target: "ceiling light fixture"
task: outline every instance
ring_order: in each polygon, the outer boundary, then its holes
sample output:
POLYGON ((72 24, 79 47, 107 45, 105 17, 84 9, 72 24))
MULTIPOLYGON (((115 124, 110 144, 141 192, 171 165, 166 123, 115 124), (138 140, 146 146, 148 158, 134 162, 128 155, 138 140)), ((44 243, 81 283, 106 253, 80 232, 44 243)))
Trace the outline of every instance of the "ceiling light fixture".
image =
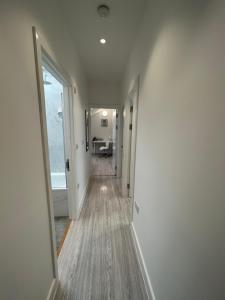
POLYGON ((102 113, 102 114, 105 118, 108 114, 108 113, 105 109, 102 113))
POLYGON ((100 4, 97 8, 98 15, 102 18, 104 18, 108 17, 110 13, 110 9, 107 5, 103 4, 101 6, 100 4))
POLYGON ((102 38, 100 40, 101 45, 102 44, 106 44, 106 39, 102 38))

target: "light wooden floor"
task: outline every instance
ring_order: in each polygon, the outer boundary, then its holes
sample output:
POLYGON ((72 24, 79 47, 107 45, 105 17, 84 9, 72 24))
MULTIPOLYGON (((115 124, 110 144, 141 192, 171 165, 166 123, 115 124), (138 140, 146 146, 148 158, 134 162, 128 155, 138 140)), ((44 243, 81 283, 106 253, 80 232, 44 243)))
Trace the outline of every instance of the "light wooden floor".
POLYGON ((92 156, 91 161, 91 174, 97 176, 103 176, 110 175, 111 176, 115 175, 115 170, 113 170, 113 158, 111 157, 104 157, 92 156))
POLYGON ((121 197, 120 195, 118 179, 111 177, 93 177, 91 181, 88 194, 79 220, 72 224, 58 260, 60 284, 56 297, 57 300, 67 299, 70 300, 104 300, 108 299, 123 300, 143 300, 147 299, 143 280, 138 265, 133 244, 128 220, 129 208, 128 200, 121 197))

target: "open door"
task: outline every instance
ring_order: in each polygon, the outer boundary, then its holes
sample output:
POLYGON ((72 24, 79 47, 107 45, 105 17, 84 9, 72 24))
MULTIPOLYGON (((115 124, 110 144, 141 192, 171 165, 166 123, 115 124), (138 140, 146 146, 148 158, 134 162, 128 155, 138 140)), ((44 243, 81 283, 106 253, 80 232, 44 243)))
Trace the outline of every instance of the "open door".
POLYGON ((100 107, 101 108, 90 108, 90 138, 91 160, 91 174, 94 176, 116 176, 117 172, 117 152, 118 120, 118 114, 116 109, 100 107))
POLYGON ((118 110, 114 109, 116 110, 113 110, 112 119, 112 149, 113 153, 112 160, 112 167, 115 173, 114 174, 116 177, 117 175, 117 155, 118 143, 117 145, 118 138, 117 140, 118 132, 118 110))
POLYGON ((48 205, 52 255, 54 277, 57 282, 58 276, 57 255, 61 248, 67 231, 69 227, 70 219, 74 217, 75 213, 74 184, 74 155, 72 150, 74 142, 73 137, 73 123, 72 104, 73 100, 72 95, 72 85, 69 78, 54 61, 49 55, 44 46, 44 42, 33 26, 33 35, 36 69, 39 106, 39 110, 43 150, 43 155, 45 171, 45 177, 48 205))
MULTIPOLYGON (((123 164, 122 181, 122 185, 123 195, 129 198, 130 202, 131 214, 131 222, 133 218, 134 196, 135 172, 135 167, 136 145, 137 125, 138 109, 139 77, 137 79, 128 95, 128 98, 124 108, 123 117, 124 128, 123 131, 123 164)), ((136 210, 139 212, 139 208, 138 203, 135 203, 136 210)))

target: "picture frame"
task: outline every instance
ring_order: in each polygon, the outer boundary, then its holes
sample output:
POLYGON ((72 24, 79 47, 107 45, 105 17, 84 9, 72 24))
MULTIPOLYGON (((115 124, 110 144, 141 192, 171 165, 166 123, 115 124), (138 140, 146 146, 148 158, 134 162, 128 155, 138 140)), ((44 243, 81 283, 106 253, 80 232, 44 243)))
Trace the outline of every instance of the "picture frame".
POLYGON ((108 119, 101 119, 101 127, 108 127, 108 119))

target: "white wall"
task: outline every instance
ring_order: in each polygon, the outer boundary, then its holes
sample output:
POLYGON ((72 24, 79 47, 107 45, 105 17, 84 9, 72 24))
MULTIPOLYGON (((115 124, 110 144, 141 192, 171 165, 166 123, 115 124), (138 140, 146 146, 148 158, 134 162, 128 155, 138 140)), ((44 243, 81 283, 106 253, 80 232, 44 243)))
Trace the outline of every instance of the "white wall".
POLYGON ((84 109, 86 100, 85 83, 75 51, 61 17, 61 13, 54 0, 44 1, 22 1, 2 0, 0 6, 0 93, 1 104, 0 115, 0 151, 1 155, 0 166, 1 172, 0 189, 1 193, 0 224, 0 263, 1 267, 0 278, 0 298, 6 300, 16 299, 21 300, 42 300, 46 299, 53 278, 47 205, 40 128, 34 55, 32 36, 32 25, 35 25, 45 41, 46 46, 53 57, 73 79, 74 83, 78 88, 78 96, 76 97, 75 110, 76 140, 79 145, 77 153, 77 167, 77 180, 80 184, 79 198, 86 184, 88 175, 87 156, 84 143, 84 109))
POLYGON ((124 86, 124 100, 133 81, 140 72, 141 78, 137 140, 135 188, 135 200, 140 204, 140 212, 134 214, 134 224, 140 243, 147 268, 157 300, 179 300, 187 299, 198 300, 225 299, 225 258, 224 254, 225 248, 224 230, 225 226, 225 97, 225 1, 171 1, 167 2, 158 0, 150 3, 128 65, 124 86))

